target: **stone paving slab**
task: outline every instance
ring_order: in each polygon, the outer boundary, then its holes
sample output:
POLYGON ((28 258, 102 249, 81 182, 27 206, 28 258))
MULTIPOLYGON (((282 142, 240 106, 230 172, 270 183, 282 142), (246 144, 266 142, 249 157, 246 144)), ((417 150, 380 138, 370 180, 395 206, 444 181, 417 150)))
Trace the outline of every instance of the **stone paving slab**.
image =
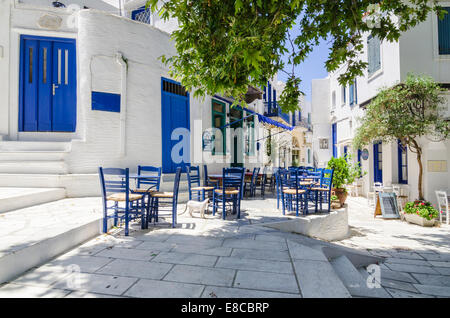
POLYGON ((12 283, 20 285, 25 285, 43 287, 49 287, 59 281, 68 277, 70 273, 68 272, 64 272, 54 271, 49 268, 44 268, 42 267, 37 269, 30 271, 25 274, 12 282, 12 283))
POLYGON ((450 276, 434 275, 426 274, 422 274, 412 273, 413 276, 418 280, 420 284, 426 285, 441 286, 450 287, 450 276))
POLYGON ((82 272, 88 273, 92 273, 104 266, 112 261, 110 258, 80 255, 68 255, 66 254, 46 264, 39 269, 50 272, 53 271, 62 272, 66 272, 70 266, 77 266, 73 269, 78 269, 82 272))
POLYGON ((204 248, 203 246, 195 245, 178 245, 171 250, 172 252, 189 253, 204 255, 217 256, 229 256, 232 252, 232 248, 226 247, 204 248))
POLYGON ((415 284, 414 286, 422 293, 424 294, 442 297, 450 297, 450 287, 423 285, 415 284))
POLYGON ((287 243, 288 243, 289 251, 291 258, 296 259, 303 260, 307 260, 328 261, 328 260, 323 253, 323 252, 317 249, 311 248, 307 246, 298 244, 298 243, 288 240, 287 243))
POLYGON ((262 241, 258 241, 247 239, 232 239, 230 238, 225 240, 223 244, 224 247, 241 248, 254 249, 269 250, 282 251, 287 250, 287 246, 285 242, 276 242, 262 241))
POLYGON ((285 274, 264 272, 248 271, 243 271, 241 270, 237 272, 236 278, 234 283, 234 287, 253 289, 260 290, 273 291, 291 293, 299 293, 299 291, 295 276, 296 275, 290 274, 285 274))
POLYGON ((386 288, 386 290, 390 293, 393 298, 434 298, 433 296, 415 293, 413 293, 401 290, 389 288, 386 288))
POLYGON ((0 298, 61 298, 65 296, 70 293, 70 291, 33 286, 26 286, 12 283, 0 288, 0 298))
POLYGON ((135 249, 129 248, 115 247, 111 247, 113 248, 108 248, 94 255, 96 256, 103 257, 116 258, 134 260, 148 261, 158 254, 160 251, 154 251, 135 249))
POLYGON ((419 293, 419 292, 414 286, 412 283, 409 283, 383 278, 381 280, 381 284, 383 287, 401 290, 414 293, 419 293))
POLYGON ((153 259, 152 258, 152 262, 160 262, 174 264, 192 265, 213 267, 216 263, 218 258, 217 256, 202 255, 189 253, 169 252, 162 252, 153 259))
POLYGON ((205 286, 201 285, 173 282, 161 281, 155 280, 141 279, 124 294, 124 296, 132 297, 145 298, 199 298, 205 286))
POLYGON ((312 260, 296 260, 294 263, 295 270, 303 297, 308 298, 346 298, 350 297, 350 294, 342 282, 337 276, 332 267, 328 262, 312 260))
POLYGON ((386 258, 385 261, 387 263, 398 264, 413 265, 426 266, 430 267, 433 266, 430 262, 423 260, 411 259, 407 259, 390 257, 388 258, 386 258))
POLYGON ((433 274, 440 274, 430 266, 409 265, 407 264, 385 263, 390 270, 404 272, 412 273, 433 274))
POLYGON ((200 267, 196 266, 184 265, 175 265, 171 271, 165 276, 164 281, 170 281, 186 283, 191 283, 208 285, 225 286, 231 286, 235 275, 235 270, 219 268, 200 267))
POLYGON ((232 299, 237 298, 290 298, 301 298, 301 294, 297 294, 274 292, 264 291, 248 289, 234 288, 224 287, 210 286, 206 286, 206 287, 202 294, 201 298, 228 298, 232 299))
POLYGON ((285 262, 266 260, 263 261, 254 259, 247 258, 229 257, 220 257, 215 267, 222 268, 238 269, 243 270, 248 270, 250 269, 256 271, 269 272, 278 273, 293 274, 293 271, 291 262, 285 262))
POLYGON ((248 258, 253 259, 266 260, 285 261, 289 261, 290 257, 288 251, 256 250, 244 248, 234 248, 231 254, 232 257, 248 258))
POLYGON ((58 289, 62 289, 84 291, 88 292, 112 295, 121 295, 127 290, 138 280, 137 278, 123 277, 105 275, 81 273, 74 273, 55 284, 51 287, 58 289))
POLYGON ((131 260, 116 259, 99 270, 98 269, 97 273, 117 276, 128 277, 144 278, 151 279, 162 279, 170 270, 174 266, 171 264, 169 264, 131 260))

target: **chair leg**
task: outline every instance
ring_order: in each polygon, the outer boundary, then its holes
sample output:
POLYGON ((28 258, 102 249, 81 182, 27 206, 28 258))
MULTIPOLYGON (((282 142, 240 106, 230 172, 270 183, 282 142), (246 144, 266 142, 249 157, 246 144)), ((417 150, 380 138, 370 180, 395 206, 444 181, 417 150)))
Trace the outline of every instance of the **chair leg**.
POLYGON ((318 211, 318 198, 319 200, 318 196, 319 192, 318 194, 319 191, 315 191, 315 213, 319 212, 318 211))
POLYGON ((172 206, 172 228, 175 228, 176 226, 176 220, 177 208, 176 204, 173 203, 172 206))
POLYGON ((118 223, 118 202, 115 202, 114 207, 114 226, 117 227, 118 223))
POLYGON ((125 211, 125 236, 129 236, 129 207, 130 203, 128 202, 124 203, 126 204, 125 211))
POLYGON ((216 201, 216 198, 215 191, 213 191, 213 216, 215 216, 216 210, 216 203, 217 205, 216 201))
POLYGON ((222 214, 223 220, 226 220, 226 197, 227 196, 223 195, 222 200, 222 214))
POLYGON ((299 198, 297 194, 296 196, 296 215, 298 218, 299 214, 299 198))
POLYGON ((107 233, 107 225, 108 221, 107 214, 107 209, 105 205, 104 207, 104 211, 103 226, 103 233, 107 233))
POLYGON ((147 220, 146 217, 145 200, 145 196, 143 196, 143 198, 141 200, 141 229, 146 229, 148 224, 146 221, 147 220))

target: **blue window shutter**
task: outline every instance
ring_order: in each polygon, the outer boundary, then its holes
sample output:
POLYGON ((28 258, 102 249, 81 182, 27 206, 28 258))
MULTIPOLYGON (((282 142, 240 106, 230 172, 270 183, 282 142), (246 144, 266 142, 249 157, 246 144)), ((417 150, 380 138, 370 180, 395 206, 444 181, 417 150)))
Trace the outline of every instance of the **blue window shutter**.
POLYGON ((353 105, 354 103, 354 84, 351 84, 349 88, 350 100, 350 105, 353 105))
POLYGON ((357 82, 355 78, 354 87, 354 104, 358 104, 357 91, 357 82))
MULTIPOLYGON (((450 54, 450 18, 449 14, 446 14, 442 20, 438 19, 438 36, 439 50, 439 54, 442 55, 450 54)), ((444 7, 445 10, 450 13, 450 7, 444 7)))

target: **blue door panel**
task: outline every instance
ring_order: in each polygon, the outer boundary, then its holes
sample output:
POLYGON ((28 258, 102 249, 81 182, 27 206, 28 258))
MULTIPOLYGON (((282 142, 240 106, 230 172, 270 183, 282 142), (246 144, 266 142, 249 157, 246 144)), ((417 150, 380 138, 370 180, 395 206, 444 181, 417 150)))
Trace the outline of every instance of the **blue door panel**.
POLYGON ((24 96, 23 101, 23 108, 24 112, 23 119, 23 131, 36 131, 38 127, 37 121, 38 103, 37 99, 38 95, 38 87, 37 83, 38 79, 38 47, 39 49, 38 41, 32 40, 26 40, 23 44, 24 49, 23 56, 24 56, 23 63, 23 92, 24 96))
POLYGON ((76 59, 75 40, 45 37, 21 35, 21 55, 19 92, 19 131, 62 132, 74 132, 76 128, 76 59))
POLYGON ((51 115, 52 107, 52 66, 53 68, 52 59, 52 42, 48 41, 40 41, 39 54, 39 68, 38 91, 38 131, 52 131, 52 119, 51 115))
MULTIPOLYGON (((164 173, 174 173, 177 167, 181 167, 184 169, 190 163, 188 162, 175 163, 172 159, 172 150, 175 145, 181 141, 181 139, 177 140, 172 140, 172 132, 178 128, 184 128, 189 129, 190 125, 189 104, 189 94, 186 96, 179 95, 167 92, 162 89, 162 164, 164 173)), ((181 149, 187 152, 187 157, 190 158, 189 140, 188 143, 188 147, 181 149)), ((180 85, 178 83, 164 79, 161 81, 169 81, 170 83, 180 85)), ((181 151, 180 157, 184 155, 181 151)))
POLYGON ((52 115, 53 131, 70 132, 75 132, 76 116, 76 73, 75 50, 75 45, 71 43, 63 43, 55 42, 53 49, 53 75, 55 88, 55 92, 53 96, 53 106, 54 104, 52 115))
POLYGON ((374 182, 378 182, 382 183, 383 182, 382 169, 382 143, 380 142, 378 143, 374 143, 373 147, 374 157, 374 182))

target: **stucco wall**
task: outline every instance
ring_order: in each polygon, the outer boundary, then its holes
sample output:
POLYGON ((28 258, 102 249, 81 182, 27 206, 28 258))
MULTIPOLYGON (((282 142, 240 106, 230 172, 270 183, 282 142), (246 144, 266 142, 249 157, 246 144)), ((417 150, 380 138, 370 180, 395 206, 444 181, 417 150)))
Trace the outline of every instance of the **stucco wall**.
POLYGON ((0 84, 0 135, 7 135, 9 128, 9 88, 10 90, 9 81, 10 59, 9 49, 10 45, 10 7, 11 3, 10 0, 0 0, 0 84))

